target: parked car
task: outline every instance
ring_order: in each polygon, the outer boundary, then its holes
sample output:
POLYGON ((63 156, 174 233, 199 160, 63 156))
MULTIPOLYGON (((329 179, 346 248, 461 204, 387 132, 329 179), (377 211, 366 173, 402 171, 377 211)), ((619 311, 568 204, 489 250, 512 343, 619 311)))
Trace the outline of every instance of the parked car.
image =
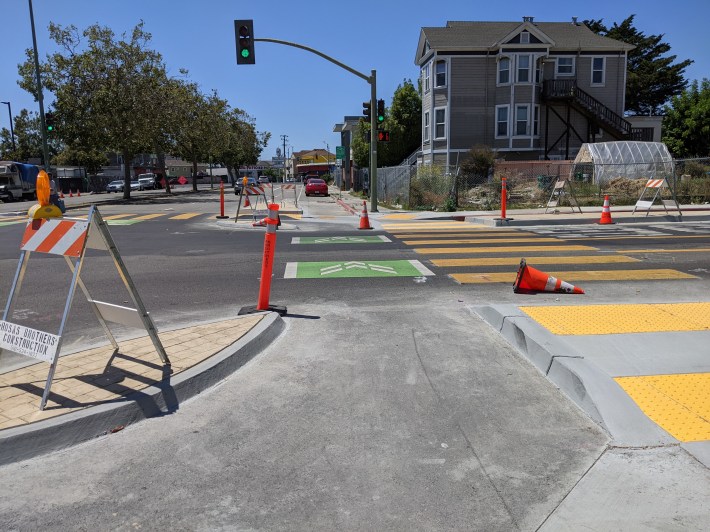
POLYGON ((259 176, 258 179, 258 183, 266 183, 266 184, 270 183, 270 180, 268 176, 259 176))
MULTIPOLYGON (((238 178, 235 185, 235 193, 236 195, 240 195, 242 191, 243 183, 243 178, 238 178)), ((258 186, 258 183, 256 179, 252 177, 248 177, 247 186, 258 186)))
POLYGON ((156 174, 150 173, 140 174, 137 178, 138 182, 142 184, 144 190, 148 189, 153 190, 157 188, 157 184, 156 179, 157 178, 156 174))
POLYGON ((305 192, 306 196, 317 195, 327 196, 329 195, 327 183, 323 179, 315 178, 309 178, 305 187, 305 192))
POLYGON ((134 180, 132 180, 130 184, 130 190, 133 191, 140 191, 144 190, 143 184, 138 181, 134 180))
POLYGON ((122 180, 116 180, 111 182, 107 185, 106 190, 107 193, 116 192, 123 192, 124 185, 124 181, 122 180))

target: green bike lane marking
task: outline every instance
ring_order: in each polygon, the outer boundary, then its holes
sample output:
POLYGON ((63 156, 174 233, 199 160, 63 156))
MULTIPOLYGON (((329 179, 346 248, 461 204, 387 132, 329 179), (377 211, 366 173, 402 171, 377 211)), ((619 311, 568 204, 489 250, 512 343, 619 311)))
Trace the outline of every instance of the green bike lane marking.
POLYGON ((297 278, 302 279, 349 278, 394 277, 411 277, 434 276, 434 273, 417 260, 386 260, 382 261, 339 261, 317 262, 287 262, 284 275, 285 279, 297 278))
POLYGON ((292 244, 332 244, 345 243, 349 244, 354 243, 378 243, 391 242, 390 239, 383 235, 374 236, 370 235, 364 236, 341 236, 319 237, 293 237, 291 241, 292 244))

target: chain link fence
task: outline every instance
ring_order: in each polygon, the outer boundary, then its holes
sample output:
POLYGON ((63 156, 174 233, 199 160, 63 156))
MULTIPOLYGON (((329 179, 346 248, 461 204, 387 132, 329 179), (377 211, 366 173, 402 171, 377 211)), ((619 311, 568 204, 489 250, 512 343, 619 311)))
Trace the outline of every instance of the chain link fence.
MULTIPOLYGON (((559 178, 568 179, 578 203, 582 206, 600 206, 606 194, 610 196, 615 205, 633 205, 640 197, 648 180, 666 178, 671 190, 664 191, 664 197, 669 198, 674 194, 680 204, 710 204, 710 158, 678 159, 672 162, 596 165, 592 163, 575 163, 571 161, 542 161, 498 162, 486 173, 465 173, 457 166, 401 166, 378 169, 378 200, 384 204, 415 210, 499 210, 501 202, 501 177, 507 177, 507 208, 538 208, 545 207, 559 178), (602 181, 596 176, 605 176, 602 181)), ((360 183, 367 183, 367 172, 360 170, 358 179, 360 183)))

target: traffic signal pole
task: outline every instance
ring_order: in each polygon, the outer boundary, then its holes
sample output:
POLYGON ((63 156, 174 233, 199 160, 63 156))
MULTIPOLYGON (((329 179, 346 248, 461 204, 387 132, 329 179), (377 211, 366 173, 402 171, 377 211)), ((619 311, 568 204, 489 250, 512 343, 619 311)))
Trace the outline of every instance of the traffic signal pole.
POLYGON ((285 45, 305 50, 315 54, 323 58, 357 76, 363 79, 369 83, 371 87, 371 116, 370 121, 371 131, 370 154, 370 164, 369 173, 371 197, 371 212, 379 212, 377 208, 377 117, 376 108, 377 110, 376 86, 376 70, 371 70, 371 75, 368 76, 321 52, 315 49, 296 43, 276 39, 266 38, 253 38, 253 41, 268 42, 285 45))

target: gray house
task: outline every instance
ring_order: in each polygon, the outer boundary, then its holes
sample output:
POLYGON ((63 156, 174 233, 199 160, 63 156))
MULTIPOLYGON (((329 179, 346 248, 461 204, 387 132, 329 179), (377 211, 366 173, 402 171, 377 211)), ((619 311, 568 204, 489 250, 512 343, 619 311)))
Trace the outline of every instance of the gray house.
POLYGON ((489 145, 507 160, 572 159, 583 143, 626 139, 643 140, 650 133, 641 128, 636 130, 623 118, 626 76, 627 54, 634 46, 598 35, 574 19, 570 22, 535 22, 532 17, 524 17, 523 22, 447 22, 446 27, 426 27, 421 30, 415 62, 421 68, 422 106, 422 163, 455 165, 473 145, 489 145))

